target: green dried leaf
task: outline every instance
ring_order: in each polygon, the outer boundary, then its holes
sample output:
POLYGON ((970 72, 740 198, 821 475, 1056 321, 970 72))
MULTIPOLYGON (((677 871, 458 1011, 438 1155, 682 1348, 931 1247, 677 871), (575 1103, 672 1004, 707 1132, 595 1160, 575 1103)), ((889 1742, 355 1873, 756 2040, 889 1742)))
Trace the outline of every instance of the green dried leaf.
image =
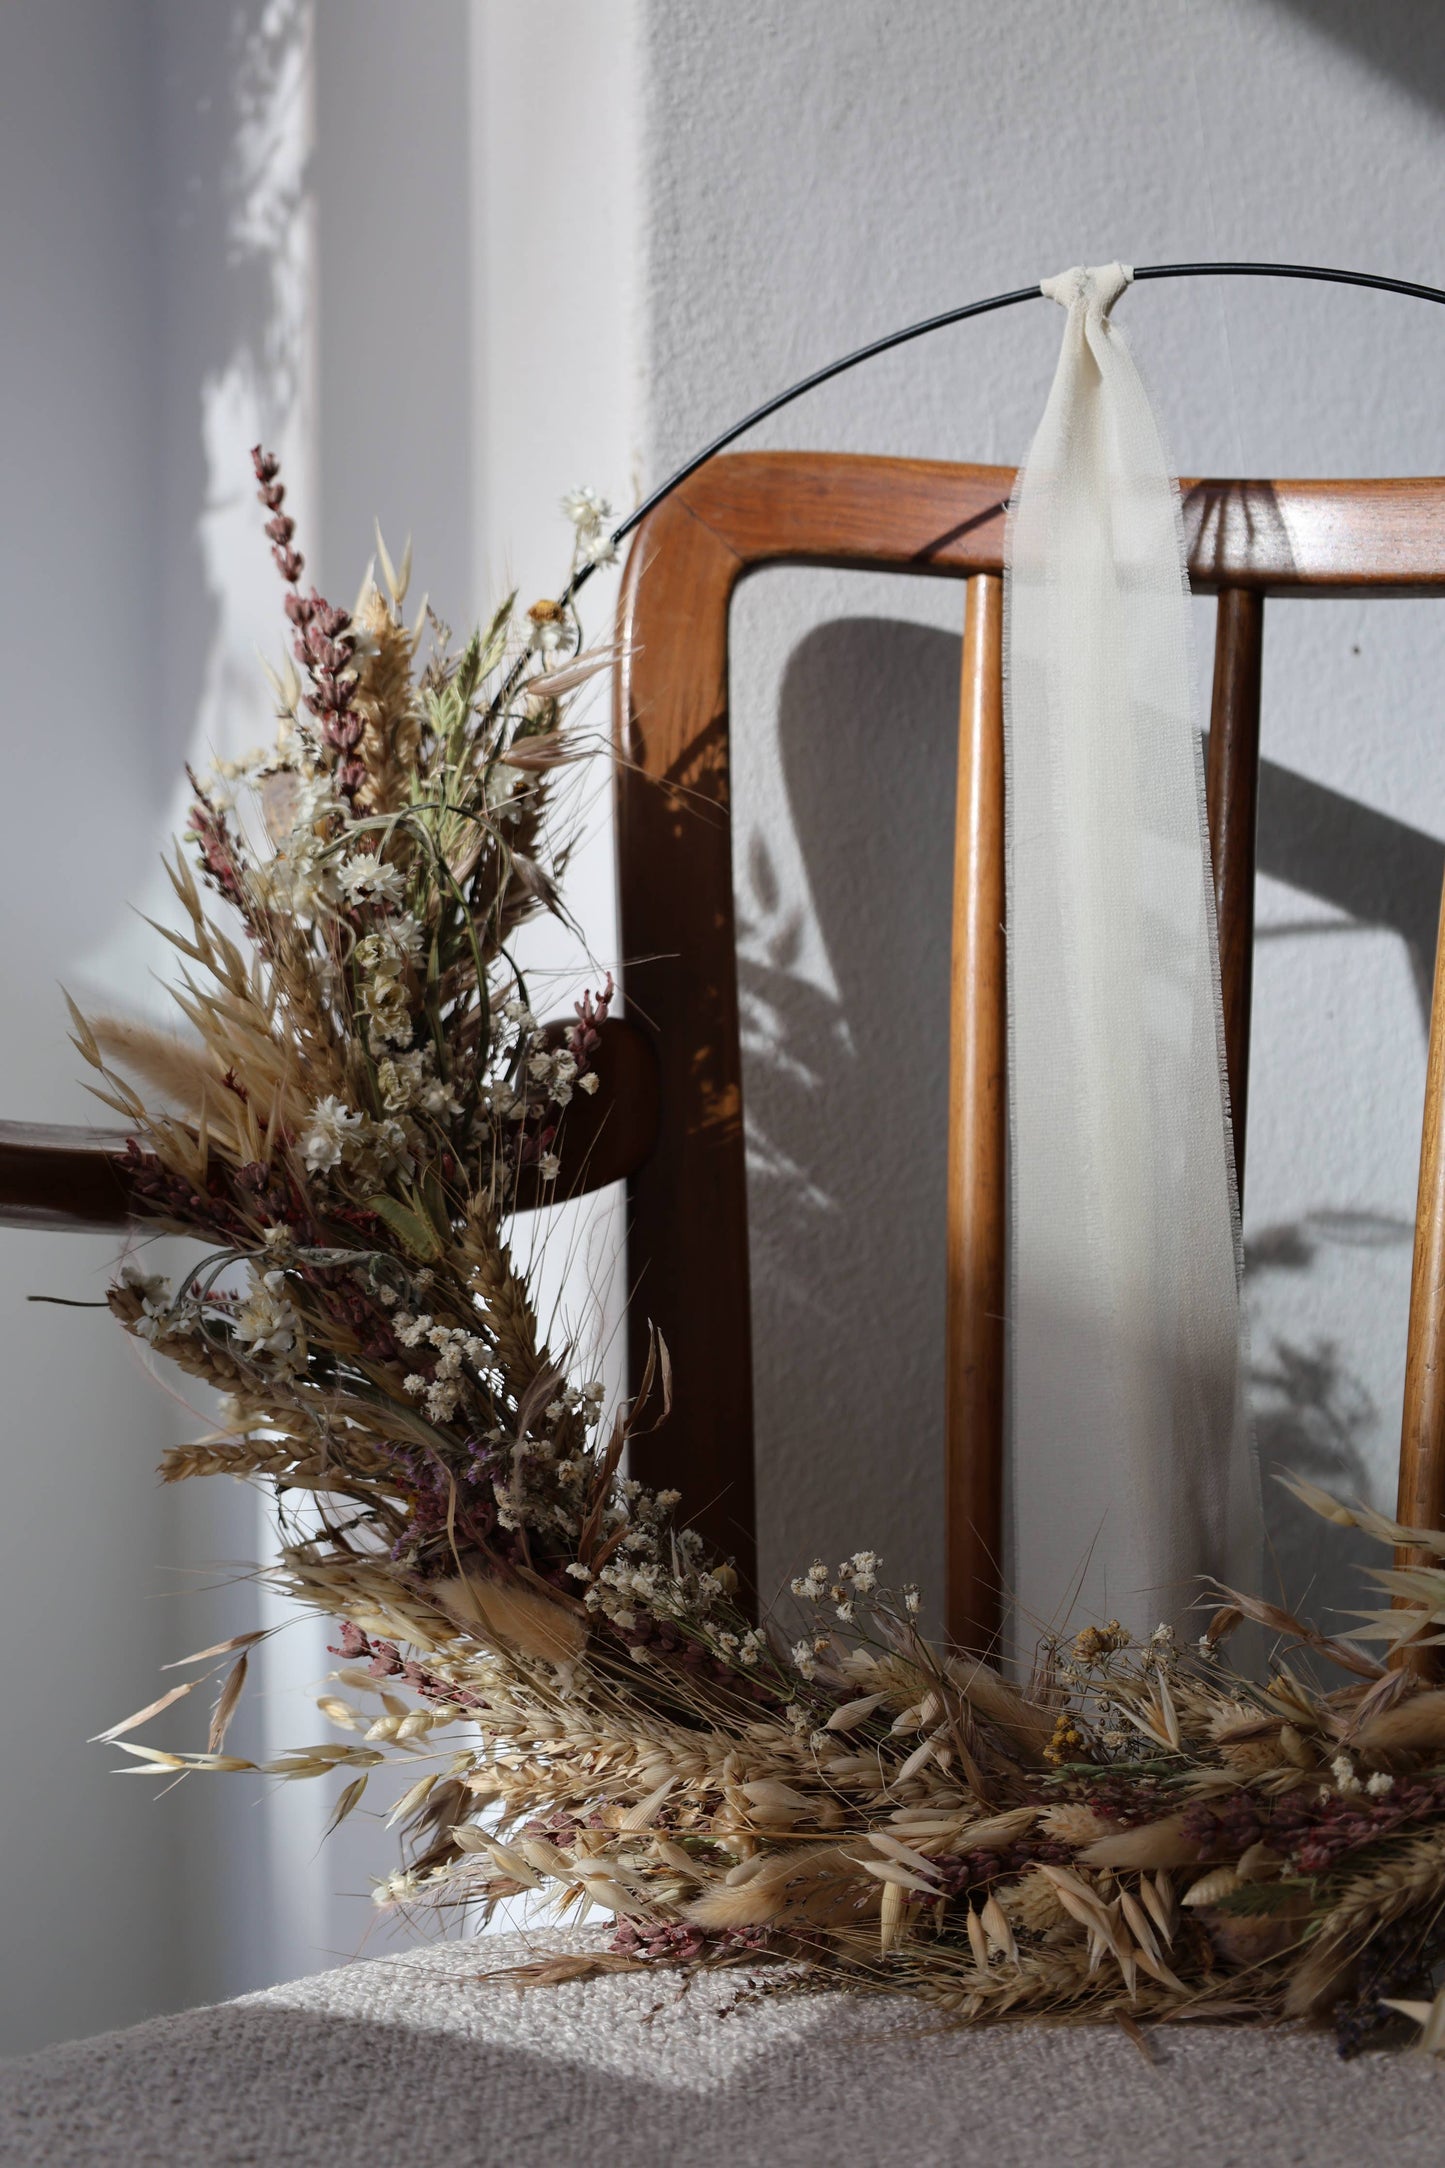
POLYGON ((442 1241, 430 1219, 417 1209, 407 1207, 385 1193, 376 1193, 366 1199, 367 1208, 381 1218, 412 1255, 424 1261, 435 1261, 442 1253, 442 1241))

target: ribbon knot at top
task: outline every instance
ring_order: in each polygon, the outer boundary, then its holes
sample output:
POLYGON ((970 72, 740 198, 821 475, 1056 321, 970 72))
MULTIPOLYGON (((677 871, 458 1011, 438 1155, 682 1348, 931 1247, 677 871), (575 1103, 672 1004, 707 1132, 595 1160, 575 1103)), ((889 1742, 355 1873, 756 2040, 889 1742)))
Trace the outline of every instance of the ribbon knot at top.
POLYGON ((1041 293, 1070 311, 1080 306, 1088 317, 1107 318, 1114 304, 1135 277, 1132 267, 1116 262, 1107 265, 1091 267, 1076 266, 1041 282, 1041 293))

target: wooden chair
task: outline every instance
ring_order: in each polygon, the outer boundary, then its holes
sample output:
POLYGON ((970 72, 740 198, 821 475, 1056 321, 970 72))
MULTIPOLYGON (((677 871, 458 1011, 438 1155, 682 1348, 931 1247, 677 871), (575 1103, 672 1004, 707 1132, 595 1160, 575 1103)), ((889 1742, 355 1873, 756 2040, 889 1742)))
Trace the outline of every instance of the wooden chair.
MULTIPOLYGON (((618 610, 625 659, 617 682, 618 838, 626 1017, 607 1026, 597 1100, 575 1103, 562 1144, 564 1190, 577 1194, 625 1176, 629 1183, 630 1362, 638 1377, 650 1324, 662 1329, 673 1355, 676 1403, 666 1428, 634 1445, 635 1473, 699 1501, 695 1524, 752 1581, 756 1560, 747 1222, 729 801, 728 615, 737 581, 769 565, 823 565, 965 580, 954 890, 947 1241, 947 1623, 959 1643, 985 1648, 997 1632, 1003 1426, 1005 1059, 1001 555, 1012 470, 826 454, 738 454, 706 465, 648 518, 635 535, 618 610)), ((1445 480, 1184 483, 1192 584, 1219 597, 1208 780, 1229 1080, 1241 1174, 1246 1126, 1263 607, 1266 596, 1445 596, 1445 480)), ((1445 979, 1437 960, 1408 1336, 1399 1516, 1434 1526, 1445 1518, 1445 1116, 1445 979)), ((130 1208, 115 1133, 0 1125, 0 1223, 82 1228, 124 1225, 130 1208)))
MULTIPOLYGON (((728 611, 738 581, 770 565, 824 565, 966 580, 959 734, 952 964, 946 1360, 947 1625, 959 1643, 985 1648, 998 1631, 1004 1364, 1006 1063, 1003 860, 1002 565, 1010 470, 831 454, 732 455, 706 465, 649 517, 635 535, 619 610, 624 663, 617 688, 619 878, 627 1009, 651 1031, 662 1070, 658 1145, 630 1182, 631 1358, 636 1376, 650 1320, 672 1348, 677 1402, 669 1425, 636 1448, 636 1473, 708 1501, 699 1524, 750 1576, 755 1556, 747 1226, 729 801, 728 611)), ((1445 595, 1445 480, 1183 483, 1192 585, 1219 598, 1207 777, 1230 1087, 1242 1180, 1247 1109, 1263 611, 1266 596, 1445 595)), ((1445 1081, 1445 973, 1438 973, 1433 1004, 1400 1465, 1400 1518, 1439 1526, 1445 1506, 1445 1154, 1439 1149, 1445 1081)))

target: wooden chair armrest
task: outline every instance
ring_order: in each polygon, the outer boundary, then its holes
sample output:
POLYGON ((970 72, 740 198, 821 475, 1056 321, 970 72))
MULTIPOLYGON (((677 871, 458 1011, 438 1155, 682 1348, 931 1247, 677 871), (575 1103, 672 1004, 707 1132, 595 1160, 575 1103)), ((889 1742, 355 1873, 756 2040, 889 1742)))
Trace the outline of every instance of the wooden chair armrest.
MULTIPOLYGON (((525 1172, 518 1199, 519 1210, 584 1194, 633 1174, 651 1152, 659 1124, 658 1064, 649 1038, 625 1017, 605 1020, 593 1063, 600 1080, 596 1094, 576 1093, 559 1124, 555 1147, 562 1169, 554 1184, 541 1185, 532 1169, 525 1172)), ((68 1231, 120 1230, 135 1217, 125 1154, 128 1139, 126 1131, 0 1122, 0 1225, 68 1231)), ((548 1029, 559 1043, 570 1026, 560 1022, 548 1029)))

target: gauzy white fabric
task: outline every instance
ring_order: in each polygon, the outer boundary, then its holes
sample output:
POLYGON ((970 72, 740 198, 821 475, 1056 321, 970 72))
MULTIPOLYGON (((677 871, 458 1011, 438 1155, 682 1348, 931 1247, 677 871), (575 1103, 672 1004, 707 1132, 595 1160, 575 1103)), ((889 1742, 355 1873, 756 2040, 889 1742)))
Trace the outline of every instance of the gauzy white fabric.
POLYGON ((1119 265, 1068 271, 1042 288, 1069 311, 1057 375, 1009 513, 1006 658, 1011 1165, 1010 1502, 1014 1649, 1025 1658, 1039 1633, 1077 1613, 1147 1632, 1161 1618, 1183 1623, 1205 1573, 1252 1587, 1260 1558, 1258 1478, 1243 1408, 1237 1195, 1223 1076, 1221 1012, 1199 736, 1194 722, 1188 591, 1178 493, 1139 373, 1109 312, 1133 274, 1119 265))

